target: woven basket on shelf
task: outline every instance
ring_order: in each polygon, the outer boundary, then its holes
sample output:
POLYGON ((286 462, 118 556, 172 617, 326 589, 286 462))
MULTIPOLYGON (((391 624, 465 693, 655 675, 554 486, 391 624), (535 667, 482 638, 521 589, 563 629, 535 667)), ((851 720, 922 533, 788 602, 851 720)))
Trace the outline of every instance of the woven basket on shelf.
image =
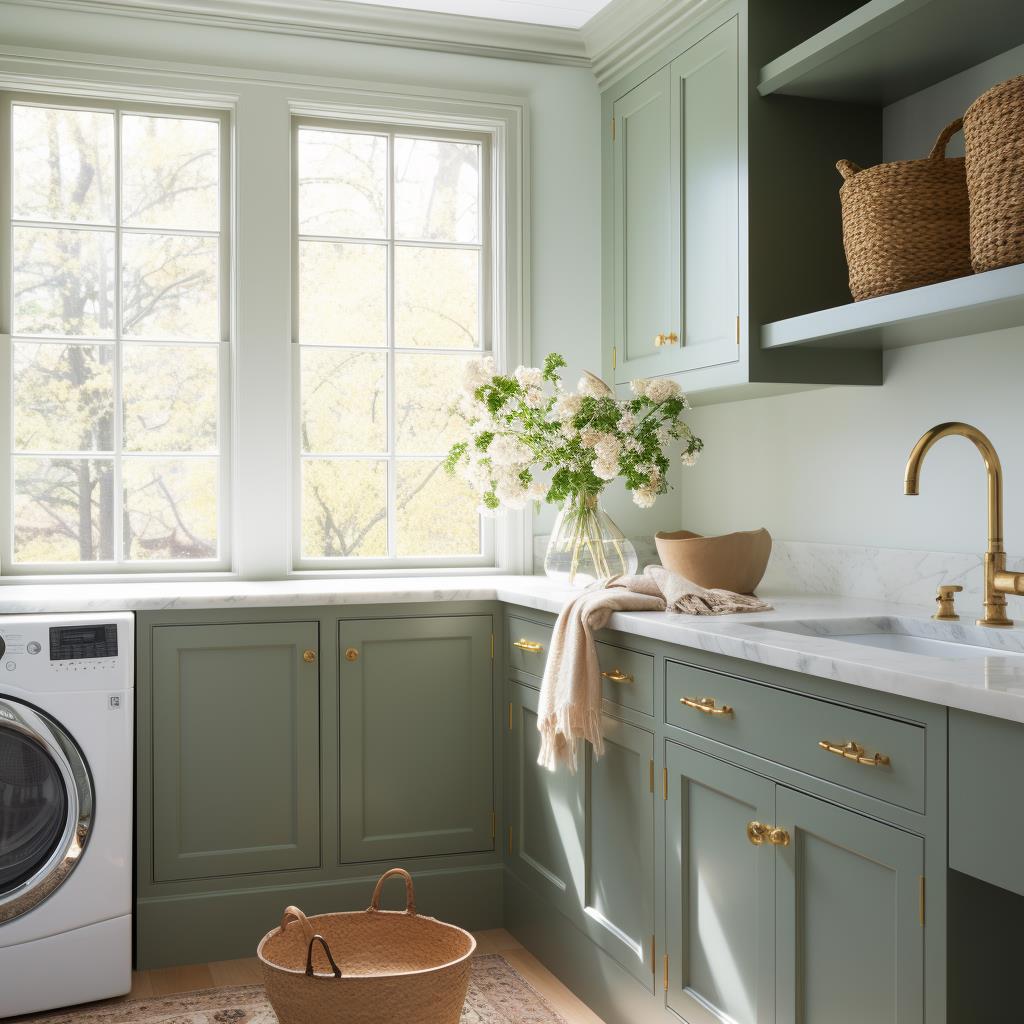
POLYGON ((883 163, 863 170, 849 160, 841 160, 835 165, 845 180, 840 191, 844 242, 853 299, 862 300, 971 274, 968 202, 964 158, 946 158, 946 143, 961 126, 960 118, 943 129, 927 159, 883 163))
POLYGON ((370 908, 365 912, 326 914, 308 918, 294 906, 285 910, 280 927, 265 935, 258 948, 267 996, 281 1024, 459 1024, 469 982, 470 960, 477 944, 474 938, 462 929, 417 914, 412 879, 406 871, 396 868, 385 873, 376 884, 370 908), (395 875, 405 878, 408 908, 403 912, 380 911, 380 898, 384 881, 395 875))
POLYGON ((1024 262, 1024 76, 1018 76, 988 90, 971 105, 964 116, 967 185, 970 201, 970 235, 972 264, 976 273, 1024 262))

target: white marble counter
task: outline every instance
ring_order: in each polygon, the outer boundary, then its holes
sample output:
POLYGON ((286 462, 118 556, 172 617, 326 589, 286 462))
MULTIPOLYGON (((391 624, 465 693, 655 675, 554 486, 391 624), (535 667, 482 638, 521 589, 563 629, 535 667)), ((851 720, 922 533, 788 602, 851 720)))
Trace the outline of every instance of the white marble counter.
MULTIPOLYGON (((627 633, 920 700, 1024 723, 1024 628, 1008 630, 978 629, 964 610, 960 636, 967 641, 1008 652, 965 659, 927 656, 863 646, 843 640, 840 634, 857 630, 856 619, 867 630, 886 620, 889 628, 925 636, 936 632, 929 617, 932 608, 826 595, 764 594, 760 595, 775 606, 772 612, 718 617, 683 616, 664 613, 620 613, 613 616, 609 627, 627 633), (779 623, 794 623, 803 633, 758 628, 779 623), (819 623, 812 628, 804 625, 809 619, 819 623)), ((12 585, 0 587, 0 614, 70 611, 175 610, 257 607, 331 606, 466 601, 498 601, 556 614, 573 593, 540 577, 486 576, 454 576, 421 578, 330 579, 259 582, 126 583, 69 585, 12 585)), ((1024 602, 1011 601, 1010 614, 1024 618, 1024 602)))

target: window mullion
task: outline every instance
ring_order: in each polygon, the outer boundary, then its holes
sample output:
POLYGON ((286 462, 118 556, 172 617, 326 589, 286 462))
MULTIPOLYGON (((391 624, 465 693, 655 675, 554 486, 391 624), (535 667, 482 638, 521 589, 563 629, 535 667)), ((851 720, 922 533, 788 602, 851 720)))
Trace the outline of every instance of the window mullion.
POLYGON ((115 257, 114 262, 115 284, 114 293, 115 297, 114 306, 115 323, 114 328, 115 348, 113 369, 114 405, 113 441, 114 447, 113 470, 113 550, 115 563, 127 561, 124 546, 124 496, 122 466, 123 428, 122 364, 123 360, 122 328, 123 324, 122 218, 122 125, 123 113, 118 107, 115 117, 114 162, 115 257))
POLYGON ((387 219, 386 227, 388 251, 387 264, 387 332, 388 352, 386 361, 387 371, 387 438, 388 452, 387 465, 387 548, 389 558, 394 559, 397 554, 397 463, 395 457, 397 453, 397 435, 396 412, 397 407, 396 384, 395 283, 395 167, 394 162, 395 132, 388 132, 387 139, 387 219))

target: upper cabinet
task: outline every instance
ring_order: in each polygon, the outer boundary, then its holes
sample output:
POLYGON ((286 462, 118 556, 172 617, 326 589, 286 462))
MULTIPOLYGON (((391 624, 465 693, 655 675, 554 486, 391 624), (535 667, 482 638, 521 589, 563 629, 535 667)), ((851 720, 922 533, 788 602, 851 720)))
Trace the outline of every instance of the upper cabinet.
POLYGON ((777 35, 777 22, 793 20, 783 11, 744 3, 722 5, 715 15, 697 23, 604 92, 604 372, 620 386, 637 377, 673 375, 696 402, 746 397, 814 383, 879 384, 881 363, 876 352, 817 353, 761 350, 759 324, 803 309, 808 297, 824 306, 847 300, 835 160, 864 138, 867 123, 856 108, 840 124, 826 116, 828 104, 759 97, 756 86, 761 54, 751 41, 753 33, 777 35), (793 153, 795 139, 812 136, 812 152, 793 153), (834 251, 830 261, 813 254, 825 237, 834 251))
POLYGON ((614 293, 615 379, 618 384, 631 379, 735 362, 738 358, 739 276, 739 170, 737 24, 734 18, 612 103, 615 132, 613 151, 614 293))

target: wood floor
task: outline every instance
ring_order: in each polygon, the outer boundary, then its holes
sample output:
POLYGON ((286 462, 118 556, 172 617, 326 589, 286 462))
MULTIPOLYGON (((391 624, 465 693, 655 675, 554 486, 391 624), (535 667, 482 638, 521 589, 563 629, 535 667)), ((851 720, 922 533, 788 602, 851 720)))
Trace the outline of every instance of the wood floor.
MULTIPOLYGON (((135 972, 133 976, 133 988, 128 998, 152 998, 205 988, 261 983, 260 962, 252 958, 135 972)), ((504 929, 476 932, 479 954, 500 953, 548 1002, 570 1024, 602 1024, 601 1020, 504 929)))

